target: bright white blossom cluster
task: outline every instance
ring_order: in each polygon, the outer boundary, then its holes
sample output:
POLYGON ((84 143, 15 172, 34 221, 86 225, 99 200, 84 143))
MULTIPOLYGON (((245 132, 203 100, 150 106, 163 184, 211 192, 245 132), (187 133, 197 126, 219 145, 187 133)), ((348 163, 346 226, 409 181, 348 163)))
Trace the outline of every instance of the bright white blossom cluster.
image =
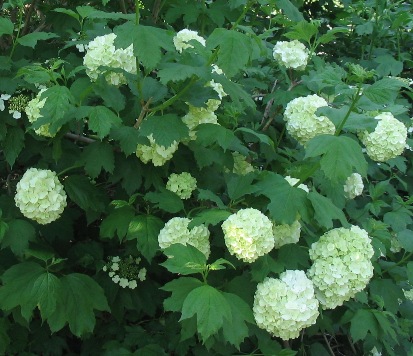
POLYGON ((157 144, 154 139, 152 133, 148 137, 149 141, 149 145, 138 144, 136 152, 136 156, 144 163, 152 162, 154 166, 162 166, 173 157, 173 155, 178 148, 179 142, 175 141, 169 146, 167 147, 157 144))
MULTIPOLYGON (((36 122, 39 118, 44 117, 40 114, 40 110, 45 106, 46 98, 41 100, 41 94, 47 89, 42 89, 37 95, 36 97, 29 101, 25 109, 26 114, 30 123, 36 122)), ((47 137, 53 137, 56 135, 49 132, 50 124, 45 124, 34 130, 37 135, 47 137)))
POLYGON ((304 70, 307 64, 309 56, 309 52, 305 45, 297 40, 290 41, 278 41, 274 47, 273 52, 273 56, 276 61, 287 68, 290 68, 300 70, 304 70))
POLYGON ((109 258, 109 262, 101 269, 107 273, 114 283, 119 284, 123 288, 127 288, 134 289, 138 286, 138 281, 144 281, 146 278, 146 268, 140 268, 141 258, 134 258, 131 256, 121 258, 118 256, 114 256, 109 258))
POLYGON ((167 189, 175 193, 182 199, 189 199, 192 194, 192 192, 196 189, 197 185, 197 181, 191 174, 187 172, 182 172, 184 173, 178 174, 174 173, 169 176, 166 188, 167 189))
POLYGON ((62 185, 58 179, 56 173, 50 170, 45 170, 33 168, 29 168, 24 174, 17 184, 16 190, 16 194, 14 198, 16 205, 25 217, 36 221, 40 224, 47 224, 54 221, 59 218, 67 204, 66 199, 67 197, 62 185))
POLYGON ((136 60, 133 51, 133 45, 131 45, 125 49, 120 48, 116 49, 114 42, 117 34, 111 33, 103 36, 98 36, 87 45, 87 51, 83 63, 86 68, 86 73, 92 81, 96 81, 99 75, 104 74, 106 81, 110 84, 118 86, 126 83, 126 79, 123 73, 108 71, 100 67, 108 67, 116 69, 121 69, 130 73, 136 73, 136 60))
POLYGON ((254 167, 247 161, 245 156, 237 152, 233 152, 232 154, 234 161, 233 171, 232 172, 239 175, 245 175, 254 171, 254 167))
POLYGON ((297 220, 290 224, 273 225, 273 232, 275 244, 275 248, 279 248, 284 245, 288 244, 297 243, 300 238, 301 228, 301 223, 297 220))
POLYGON ((161 249, 165 249, 171 245, 178 243, 185 245, 191 245, 203 253, 208 259, 210 252, 210 244, 209 239, 210 233, 206 226, 202 224, 194 227, 190 231, 188 226, 191 220, 187 218, 175 217, 168 221, 158 235, 158 242, 161 249))
POLYGON ((344 187, 345 196, 350 199, 354 199, 357 196, 361 195, 363 191, 364 186, 361 175, 357 173, 352 173, 346 180, 344 187))
POLYGON ((403 290, 405 298, 408 300, 412 301, 413 303, 413 289, 409 289, 411 290, 403 290))
POLYGON ((373 266, 370 260, 374 253, 370 238, 366 231, 356 226, 352 226, 350 229, 342 228, 337 228, 329 231, 322 236, 317 242, 313 243, 309 252, 310 259, 314 262, 308 272, 308 276, 313 282, 316 289, 316 295, 322 305, 323 309, 332 309, 355 296, 356 293, 364 289, 373 275, 373 266))
POLYGON ((183 29, 176 34, 173 39, 173 42, 177 51, 181 53, 184 49, 191 48, 193 48, 193 46, 187 42, 194 40, 205 46, 206 43, 204 38, 198 35, 198 33, 199 32, 186 29, 183 29))
MULTIPOLYGON (((292 176, 286 176, 285 179, 291 186, 294 186, 298 181, 299 183, 299 179, 291 177, 292 176)), ((307 185, 303 184, 299 184, 297 188, 299 188, 309 193, 309 189, 307 185)))
POLYGON ((374 161, 383 162, 396 157, 403 153, 406 145, 407 133, 407 129, 403 123, 398 120, 389 112, 385 112, 376 116, 375 119, 379 121, 374 131, 370 133, 366 132, 360 134, 360 138, 363 144, 365 145, 368 156, 374 161))
POLYGON ((326 100, 315 94, 304 97, 299 97, 294 99, 287 104, 284 114, 284 119, 287 123, 286 128, 290 135, 300 143, 304 145, 311 139, 316 136, 324 134, 335 134, 335 125, 325 116, 317 116, 316 112, 318 108, 328 106, 326 100))
POLYGON ((247 209, 242 209, 227 218, 222 225, 222 229, 224 233, 224 237, 226 245, 230 253, 245 262, 252 263, 259 257, 264 255, 271 251, 274 247, 273 224, 267 217, 258 210, 253 208, 245 208, 247 209))
POLYGON ((319 314, 318 308, 319 303, 315 296, 313 283, 307 278, 304 271, 296 270, 287 270, 281 274, 279 279, 269 278, 267 277, 263 282, 258 284, 254 299, 253 309, 254 317, 258 327, 266 330, 274 336, 287 340, 297 338, 301 330, 314 324, 319 314))

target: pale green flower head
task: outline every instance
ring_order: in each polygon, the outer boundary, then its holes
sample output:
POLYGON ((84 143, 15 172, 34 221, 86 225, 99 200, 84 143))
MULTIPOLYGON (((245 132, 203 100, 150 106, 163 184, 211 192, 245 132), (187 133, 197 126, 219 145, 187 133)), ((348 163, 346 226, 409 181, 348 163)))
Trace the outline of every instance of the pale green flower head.
POLYGON ((148 136, 149 141, 149 145, 138 144, 136 152, 136 156, 144 163, 152 162, 154 166, 162 166, 173 157, 173 155, 178 148, 179 143, 175 141, 169 146, 167 147, 160 145, 156 144, 152 134, 148 136))
POLYGON ((364 186, 361 175, 357 173, 352 173, 347 179, 344 185, 344 191, 347 198, 352 199, 362 194, 364 187, 364 186))
POLYGON ((192 192, 196 189, 197 185, 197 181, 191 174, 187 172, 182 172, 184 173, 178 174, 173 173, 169 176, 166 188, 167 189, 175 193, 182 199, 189 199, 192 194, 192 192))
POLYGON ((305 45, 297 40, 290 41, 278 41, 274 47, 273 52, 273 56, 276 61, 281 65, 287 68, 290 68, 298 70, 304 70, 307 64, 309 56, 309 52, 305 45))

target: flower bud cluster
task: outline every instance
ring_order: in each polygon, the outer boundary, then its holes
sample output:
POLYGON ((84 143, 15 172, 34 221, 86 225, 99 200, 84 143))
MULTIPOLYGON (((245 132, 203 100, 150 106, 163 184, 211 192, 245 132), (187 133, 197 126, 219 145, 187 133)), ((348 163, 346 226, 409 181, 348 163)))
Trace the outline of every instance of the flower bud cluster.
POLYGON ((303 145, 304 145, 311 139, 316 136, 324 134, 335 134, 335 125, 325 116, 317 116, 316 113, 317 109, 321 107, 328 106, 326 100, 315 94, 313 95, 309 95, 305 97, 299 97, 294 99, 287 104, 284 114, 284 119, 287 123, 286 128, 290 135, 303 145))
POLYGON ((187 42, 194 40, 205 46, 206 43, 204 38, 198 35, 198 33, 199 32, 186 29, 183 29, 176 34, 173 39, 173 42, 177 51, 181 53, 185 49, 189 48, 193 48, 193 46, 187 42))
POLYGON ((281 274, 279 279, 269 278, 267 277, 263 282, 258 284, 254 299, 253 309, 254 317, 258 327, 266 330, 274 336, 287 340, 297 338, 301 330, 314 324, 319 314, 318 308, 319 303, 315 296, 313 283, 307 278, 304 271, 296 270, 287 270, 281 274))
POLYGON ((345 196, 350 199, 354 199, 357 196, 361 195, 363 191, 364 187, 364 186, 361 175, 357 173, 352 173, 347 179, 345 183, 344 188, 345 196))
POLYGON ((247 209, 242 209, 227 218, 222 225, 222 229, 224 233, 224 237, 226 245, 230 253, 236 256, 237 258, 249 263, 254 262, 257 258, 266 254, 272 250, 274 246, 273 225, 271 221, 263 214, 259 210, 252 208, 245 208, 247 209))
POLYGON ((161 145, 157 145, 151 133, 148 137, 149 141, 149 145, 138 144, 136 152, 136 156, 144 163, 152 162, 154 166, 162 166, 173 157, 173 155, 178 148, 179 143, 175 141, 169 146, 167 147, 161 145))
POLYGON ((197 185, 197 181, 191 174, 187 172, 182 172, 184 173, 178 174, 174 173, 169 176, 166 188, 167 189, 175 193, 182 199, 189 199, 192 194, 192 192, 196 189, 197 185))
POLYGON ((21 117, 21 112, 24 111, 29 101, 29 97, 23 94, 19 94, 19 95, 14 96, 9 99, 9 113, 12 114, 13 118, 18 119, 22 118, 21 117))
POLYGON ((111 33, 106 35, 97 37, 87 45, 87 52, 84 58, 83 64, 86 66, 86 73, 92 81, 96 81, 99 75, 104 74, 106 81, 110 84, 118 86, 126 83, 126 79, 123 73, 109 71, 99 67, 110 67, 116 69, 121 69, 130 73, 136 73, 136 59, 133 53, 133 45, 131 45, 125 49, 120 48, 116 49, 114 42, 117 36, 113 33, 111 33))
POLYGON ((24 174, 21 179, 17 184, 16 190, 16 194, 14 198, 16 205, 25 217, 36 221, 40 224, 47 224, 59 218, 67 204, 66 199, 67 197, 62 185, 58 179, 56 173, 52 171, 33 168, 29 168, 24 174))
POLYGON ((276 225, 274 224, 273 228, 273 232, 275 244, 275 248, 279 248, 284 245, 288 244, 297 243, 300 238, 301 228, 301 223, 297 220, 291 224, 286 224, 276 225))
POLYGON ((141 258, 133 258, 132 256, 124 257, 114 256, 109 258, 109 262, 101 269, 107 273, 114 283, 119 284, 123 288, 127 287, 134 290, 137 286, 138 281, 144 281, 146 278, 146 268, 140 268, 141 258))
MULTIPOLYGON (((36 122, 39 118, 44 117, 40 114, 40 110, 41 110, 45 104, 47 98, 40 100, 42 93, 47 89, 41 89, 39 93, 38 93, 36 97, 29 101, 25 109, 26 114, 30 123, 36 122)), ((56 135, 49 132, 50 124, 46 124, 41 126, 33 131, 38 135, 46 137, 53 137, 56 135)))
POLYGON ((309 52, 305 45, 297 40, 290 41, 278 41, 274 47, 273 52, 273 57, 277 62, 285 67, 300 70, 304 70, 307 64, 309 56, 309 52))
POLYGON ((323 309, 332 309, 355 296, 356 293, 364 289, 373 275, 373 266, 370 260, 374 253, 370 238, 366 231, 356 226, 352 226, 350 229, 342 228, 337 228, 329 231, 322 236, 317 242, 313 243, 309 252, 310 259, 314 262, 311 267, 307 272, 309 277, 313 282, 316 289, 316 295, 322 305, 323 309))
POLYGON ((210 244, 209 239, 210 233, 206 226, 202 224, 194 227, 190 231, 188 226, 191 220, 187 218, 175 217, 168 221, 158 235, 158 242, 161 249, 165 249, 171 245, 179 243, 185 245, 189 244, 201 251, 208 259, 210 252, 210 244))
POLYGON ((403 123, 398 120, 389 112, 385 112, 376 116, 375 119, 379 121, 374 131, 370 133, 366 131, 360 135, 360 139, 365 146, 368 155, 373 161, 383 162, 396 157, 403 153, 406 145, 407 133, 407 129, 403 123))

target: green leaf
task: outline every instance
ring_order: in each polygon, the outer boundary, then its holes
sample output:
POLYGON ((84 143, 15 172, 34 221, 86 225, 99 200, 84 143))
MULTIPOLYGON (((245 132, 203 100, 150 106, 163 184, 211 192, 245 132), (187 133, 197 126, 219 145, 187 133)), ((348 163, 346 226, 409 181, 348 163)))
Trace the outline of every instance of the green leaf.
POLYGON ((294 26, 292 27, 292 31, 287 32, 284 36, 292 40, 296 39, 297 40, 301 40, 306 42, 310 45, 312 37, 316 35, 318 33, 318 29, 316 25, 305 21, 301 21, 294 26))
POLYGON ((232 319, 227 323, 223 323, 223 332, 225 340, 236 347, 239 351, 240 345, 247 336, 248 336, 249 332, 248 325, 247 327, 246 322, 253 324, 255 323, 253 314, 251 309, 248 304, 237 295, 230 293, 223 293, 224 297, 231 308, 231 313, 232 319))
POLYGON ((27 221, 18 219, 15 219, 8 222, 8 228, 5 234, 1 243, 1 249, 8 247, 12 250, 15 255, 22 256, 25 251, 29 246, 29 241, 34 241, 36 236, 36 231, 34 227, 27 221))
POLYGON ((139 140, 140 135, 138 130, 136 128, 124 126, 118 127, 113 127, 109 135, 114 139, 118 141, 121 149, 125 154, 127 156, 136 152, 137 147, 139 140))
POLYGON ((236 137, 232 131, 220 125, 205 123, 207 124, 201 124, 196 127, 196 142, 204 146, 210 146, 216 143, 223 148, 224 152, 231 147, 235 147, 238 145, 242 145, 241 141, 236 137))
POLYGON ((318 36, 317 42, 320 43, 325 44, 330 42, 336 39, 336 38, 335 34, 340 33, 345 33, 349 32, 349 29, 347 28, 341 27, 337 27, 328 31, 324 34, 319 37, 318 36))
POLYGON ((156 253, 159 248, 158 239, 159 232, 163 228, 164 224, 162 220, 157 217, 150 215, 140 215, 134 217, 130 222, 127 233, 127 240, 132 240, 136 239, 138 249, 146 259, 150 262, 156 253))
POLYGON ((307 144, 305 158, 322 156, 320 162, 322 171, 325 173, 326 177, 333 181, 343 181, 353 173, 353 169, 364 177, 367 172, 367 162, 365 159, 360 146, 355 140, 345 136, 321 135, 313 138, 307 144))
POLYGON ((165 311, 181 312, 184 301, 188 294, 194 289, 203 285, 201 281, 195 278, 191 277, 181 277, 165 284, 161 289, 173 293, 169 298, 165 299, 163 303, 165 311))
POLYGON ((104 219, 102 221, 100 225, 100 237, 113 238, 116 234, 121 242, 128 232, 129 225, 135 214, 135 212, 133 208, 129 206, 125 206, 114 210, 104 219))
POLYGON ((256 176, 255 172, 244 175, 228 175, 229 177, 227 184, 228 194, 231 199, 234 200, 238 199, 246 195, 251 194, 257 191, 257 187, 254 185, 252 183, 256 176))
POLYGON ((133 43, 134 54, 138 57, 139 61, 148 69, 154 69, 161 60, 162 56, 162 48, 171 51, 175 50, 172 40, 172 33, 166 30, 159 28, 150 26, 136 25, 131 22, 126 22, 126 23, 115 28, 114 32, 118 35, 115 41, 115 45, 120 46, 124 48, 133 43))
POLYGON ((274 143, 269 136, 265 135, 266 134, 259 133, 251 129, 243 127, 239 127, 241 128, 237 128, 234 132, 241 132, 248 135, 245 136, 252 136, 259 140, 258 141, 258 142, 274 147, 274 143))
POLYGON ((245 67, 251 57, 252 49, 251 39, 245 34, 233 30, 229 30, 222 28, 216 28, 209 37, 207 41, 207 49, 213 49, 219 46, 217 64, 229 78, 232 77, 245 67))
POLYGON ((213 208, 211 209, 204 210, 197 214, 191 221, 188 226, 189 230, 196 226, 203 224, 207 226, 210 225, 216 225, 223 221, 227 219, 231 214, 230 212, 226 210, 216 209, 213 208))
POLYGON ((377 338, 378 334, 378 326, 377 321, 373 314, 370 310, 364 309, 358 309, 355 314, 351 320, 350 333, 354 343, 360 340, 364 340, 370 330, 373 337, 377 338))
POLYGON ((176 213, 184 209, 183 203, 179 196, 172 192, 164 188, 160 188, 157 192, 149 192, 145 195, 144 199, 154 204, 158 208, 170 213, 176 213))
POLYGON ((167 114, 162 116, 151 116, 145 119, 142 123, 139 130, 141 134, 148 137, 151 133, 156 143, 157 144, 166 147, 170 146, 174 141, 180 142, 179 141, 188 137, 189 132, 188 128, 177 115, 171 114, 167 114))
POLYGON ((380 104, 386 104, 393 103, 395 100, 401 87, 408 87, 408 85, 399 80, 391 78, 385 78, 380 80, 369 86, 363 90, 363 95, 375 103, 380 104))
MULTIPOLYGON (((377 121, 372 117, 367 115, 359 114, 352 112, 349 116, 344 125, 342 130, 357 132, 357 130, 366 130, 373 131, 377 125, 377 121)), ((344 106, 338 109, 330 107, 323 107, 318 109, 316 113, 319 116, 327 116, 334 124, 337 128, 339 126, 349 110, 349 106, 344 106)))
POLYGON ((0 20, 0 36, 5 35, 10 35, 13 33, 14 27, 14 26, 11 20, 8 18, 1 17, 0 20))
POLYGON ((406 266, 408 279, 410 284, 413 285, 413 262, 408 262, 406 266))
POLYGON ((18 156, 24 147, 25 145, 25 138, 24 131, 19 127, 9 127, 7 131, 6 137, 4 142, 2 146, 6 160, 12 168, 18 156))
POLYGON ((206 258, 204 254, 190 244, 185 245, 179 244, 173 244, 165 249, 164 250, 164 254, 169 257, 166 261, 160 264, 171 272, 186 275, 197 273, 202 273, 206 268, 206 258))
POLYGON ((396 285, 394 281, 390 279, 379 279, 381 280, 376 279, 371 281, 369 286, 370 288, 370 294, 373 295, 378 296, 383 299, 385 309, 389 311, 394 314, 397 314, 399 307, 399 299, 404 300, 404 294, 400 286, 396 285))
POLYGON ((267 196, 271 201, 267 207, 270 213, 271 217, 280 223, 292 224, 300 214, 303 219, 308 220, 309 212, 307 193, 302 189, 291 186, 283 177, 272 172, 265 172, 258 183, 256 183, 257 193, 267 196))
POLYGON ((85 171, 91 178, 95 178, 101 173, 102 169, 111 174, 115 168, 114 155, 113 149, 111 145, 107 143, 97 141, 88 145, 84 150, 81 157, 81 161, 84 162, 85 171))
POLYGON ((92 131, 96 132, 99 138, 102 139, 109 134, 112 127, 118 126, 123 122, 114 112, 107 108, 103 106, 95 106, 90 110, 89 115, 89 119, 88 123, 89 127, 92 131))
POLYGON ((413 252, 413 231, 409 230, 408 228, 397 233, 397 238, 400 243, 400 244, 402 247, 404 249, 408 252, 413 252))
POLYGON ((34 48, 36 45, 38 41, 43 40, 41 41, 59 37, 58 35, 54 33, 40 32, 33 32, 19 38, 18 41, 20 45, 29 47, 34 48))
POLYGON ((211 201, 215 203, 219 209, 225 209, 226 207, 219 196, 212 192, 213 191, 198 188, 197 190, 198 192, 197 199, 200 200, 204 200, 211 201))
POLYGON ((274 273, 278 274, 284 271, 284 264, 277 260, 274 260, 270 255, 266 254, 266 255, 260 257, 252 264, 251 273, 253 281, 262 282, 270 273, 274 273))
POLYGON ((343 212, 343 211, 333 204, 333 203, 330 199, 325 197, 314 191, 309 193, 308 197, 313 207, 315 212, 314 216, 314 220, 321 226, 329 229, 333 228, 333 220, 340 220, 342 226, 346 227, 349 225, 343 212))
POLYGON ((28 322, 32 315, 34 308, 38 307, 41 313, 42 319, 45 320, 55 311, 58 298, 57 294, 62 285, 57 277, 47 271, 38 264, 30 262, 17 264, 8 269, 2 276, 3 285, 0 289, 0 307, 4 310, 10 310, 18 306, 21 306, 21 314, 28 322))
POLYGON ((125 108, 125 96, 121 93, 120 89, 114 86, 108 84, 103 80, 97 85, 93 86, 94 92, 103 99, 106 107, 112 108, 117 112, 119 112, 125 108))
POLYGON ((375 62, 379 63, 378 67, 377 65, 376 71, 379 75, 384 77, 389 75, 396 76, 400 74, 402 72, 403 68, 403 62, 397 60, 392 56, 389 54, 383 54, 374 59, 375 62))
POLYGON ((60 13, 63 13, 72 17, 79 21, 79 19, 80 19, 78 14, 72 10, 64 8, 55 8, 57 9, 53 9, 52 11, 60 13))
POLYGON ((283 10, 284 14, 292 21, 297 22, 305 20, 301 12, 288 0, 275 0, 275 2, 276 6, 282 10, 283 10))
POLYGON ((171 81, 173 82, 182 81, 190 78, 195 75, 195 76, 200 77, 206 76, 208 74, 207 67, 203 66, 199 67, 186 64, 176 63, 166 63, 161 66, 159 72, 158 70, 158 75, 162 84, 166 84, 171 81))
POLYGON ((59 303, 57 303, 56 311, 48 318, 48 323, 52 332, 55 332, 61 329, 68 323, 71 332, 78 337, 93 332, 94 327, 96 322, 93 310, 106 311, 110 311, 103 289, 90 277, 86 275, 77 273, 73 273, 65 276, 60 279, 62 287, 58 297, 59 303))
POLYGON ((221 83, 225 92, 231 97, 233 106, 238 109, 243 109, 244 105, 250 108, 255 108, 256 104, 249 93, 246 92, 241 84, 232 81, 225 76, 215 76, 214 79, 215 81, 221 83))
POLYGON ((182 315, 180 320, 184 320, 190 318, 195 315, 197 316, 197 330, 204 342, 211 336, 213 335, 228 322, 232 320, 231 306, 228 302, 223 293, 208 285, 204 285, 195 289, 190 292, 184 302, 182 310, 182 315))
POLYGON ((394 342, 398 343, 398 338, 394 329, 399 330, 397 326, 398 319, 392 314, 391 313, 377 310, 373 310, 373 314, 378 322, 382 334, 388 336, 394 340, 394 342))
POLYGON ((78 175, 73 175, 66 178, 63 182, 66 192, 71 200, 84 210, 90 210, 99 212, 105 210, 105 202, 104 193, 91 183, 87 177, 78 175))

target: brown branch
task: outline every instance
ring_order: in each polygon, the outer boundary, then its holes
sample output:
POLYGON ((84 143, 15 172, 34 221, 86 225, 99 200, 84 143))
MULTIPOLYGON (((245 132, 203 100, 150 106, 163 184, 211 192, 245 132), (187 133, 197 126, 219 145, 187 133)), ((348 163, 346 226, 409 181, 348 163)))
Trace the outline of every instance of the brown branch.
POLYGON ((122 0, 120 2, 121 11, 125 14, 127 13, 126 4, 125 6, 125 2, 126 1, 122 0))
MULTIPOLYGON (((268 117, 274 101, 274 99, 270 99, 267 104, 264 112, 263 117, 261 121, 261 124, 263 124, 268 117)), ((277 84, 278 80, 275 80, 271 90, 270 93, 270 94, 273 93, 277 84)))
POLYGON ((29 29, 30 21, 32 14, 35 8, 36 4, 38 0, 32 0, 31 4, 25 7, 28 7, 28 10, 25 17, 25 20, 23 28, 21 34, 23 36, 27 33, 29 29))
POLYGON ((87 137, 71 133, 66 133, 65 136, 66 137, 71 139, 75 141, 78 141, 90 144, 91 143, 95 142, 96 141, 87 137))
POLYGON ((323 333, 323 337, 330 353, 332 355, 330 356, 335 356, 334 351, 333 351, 329 342, 324 332, 323 333))
POLYGON ((140 113, 138 118, 134 126, 135 128, 139 128, 146 114, 149 110, 149 107, 152 100, 152 97, 150 97, 146 103, 143 106, 140 113))

